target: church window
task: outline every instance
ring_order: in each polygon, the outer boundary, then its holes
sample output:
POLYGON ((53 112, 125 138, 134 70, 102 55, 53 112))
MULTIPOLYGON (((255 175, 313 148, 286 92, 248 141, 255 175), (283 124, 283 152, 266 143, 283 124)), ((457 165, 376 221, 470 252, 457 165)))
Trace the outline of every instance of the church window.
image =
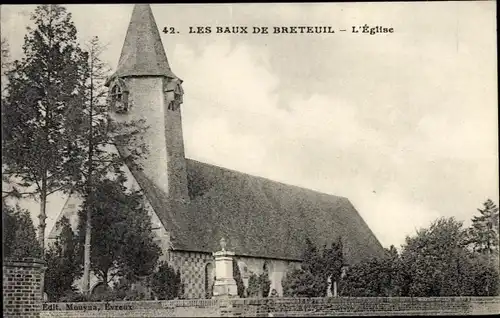
MULTIPOLYGON (((183 92, 182 88, 179 83, 177 83, 173 91, 173 98, 168 105, 168 109, 171 110, 175 111, 179 109, 181 104, 183 103, 182 96, 183 98, 183 92)), ((168 90, 171 92, 172 92, 172 90, 168 90)))
POLYGON ((117 113, 124 113, 128 112, 128 92, 123 91, 121 85, 117 84, 112 87, 111 94, 111 106, 113 110, 117 113))

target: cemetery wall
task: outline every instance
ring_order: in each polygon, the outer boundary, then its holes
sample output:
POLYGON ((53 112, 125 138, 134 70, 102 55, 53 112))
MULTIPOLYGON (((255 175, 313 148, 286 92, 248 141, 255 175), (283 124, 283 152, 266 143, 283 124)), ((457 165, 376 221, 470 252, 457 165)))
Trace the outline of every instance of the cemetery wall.
POLYGON ((40 317, 167 317, 279 317, 302 316, 340 316, 344 315, 359 316, 374 315, 378 316, 403 315, 437 315, 492 314, 500 312, 500 297, 450 297, 428 298, 340 298, 273 298, 243 299, 210 299, 188 300, 155 301, 76 303, 45 303, 40 317))
POLYGON ((42 310, 43 296, 42 288, 43 284, 43 278, 45 269, 43 261, 31 258, 19 259, 13 259, 5 258, 3 261, 3 317, 26 317, 24 318, 40 317, 40 311, 42 310))

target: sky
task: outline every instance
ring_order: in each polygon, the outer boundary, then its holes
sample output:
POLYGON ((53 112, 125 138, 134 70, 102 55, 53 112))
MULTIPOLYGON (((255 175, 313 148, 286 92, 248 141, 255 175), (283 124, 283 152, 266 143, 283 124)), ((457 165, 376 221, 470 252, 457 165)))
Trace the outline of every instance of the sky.
MULTIPOLYGON (((294 185, 349 198, 384 247, 402 245, 406 237, 440 217, 453 217, 467 224, 488 197, 498 203, 499 185, 496 26, 496 3, 492 1, 471 2, 330 3, 310 4, 155 4, 151 6, 159 29, 174 27, 179 33, 161 35, 172 71, 182 79, 185 93, 182 113, 186 157, 294 185), (190 26, 242 26, 252 27, 297 26, 331 26, 335 34, 188 34, 190 26), (388 34, 351 33, 351 28, 365 25, 391 27, 395 32, 388 34)), ((96 35, 108 46, 103 56, 112 68, 116 68, 133 5, 68 5, 82 42, 96 35)), ((34 6, 1 5, 1 34, 9 41, 12 58, 21 58, 23 40, 34 6)), ((65 198, 54 194, 49 200, 48 234, 63 205, 65 198)), ((23 206, 29 208, 37 225, 38 205, 34 202, 22 202, 23 206)))

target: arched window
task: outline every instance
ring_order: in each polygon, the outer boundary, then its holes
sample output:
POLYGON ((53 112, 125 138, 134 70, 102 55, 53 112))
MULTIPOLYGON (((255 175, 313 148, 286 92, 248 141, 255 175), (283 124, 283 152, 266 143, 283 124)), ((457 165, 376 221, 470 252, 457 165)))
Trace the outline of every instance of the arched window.
POLYGON ((127 113, 128 111, 129 106, 128 99, 128 93, 129 92, 124 89, 124 83, 121 81, 117 81, 112 87, 110 94, 111 106, 111 108, 114 112, 119 113, 127 113))
POLYGON ((205 267, 205 298, 209 299, 212 298, 213 290, 214 276, 213 267, 212 263, 208 263, 205 267))
POLYGON ((121 100, 122 96, 122 91, 120 86, 118 85, 114 85, 112 89, 112 90, 111 94, 114 100, 121 100))

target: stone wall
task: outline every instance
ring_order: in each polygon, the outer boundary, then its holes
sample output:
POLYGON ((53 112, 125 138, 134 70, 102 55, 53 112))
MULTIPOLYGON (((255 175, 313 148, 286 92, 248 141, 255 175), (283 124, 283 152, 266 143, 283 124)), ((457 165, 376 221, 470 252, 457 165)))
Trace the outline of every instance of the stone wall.
POLYGON ((438 315, 447 314, 452 315, 475 314, 490 314, 500 312, 500 298, 496 297, 452 297, 418 298, 401 297, 387 298, 355 298, 345 297, 333 298, 278 298, 256 299, 236 299, 232 301, 232 316, 240 317, 259 316, 271 314, 275 317, 282 316, 324 316, 353 315, 357 316, 374 315, 438 315))
POLYGON ((322 316, 364 316, 368 315, 377 316, 412 315, 438 315, 491 314, 500 313, 500 297, 450 297, 428 298, 340 298, 276 298, 242 299, 210 299, 159 301, 95 303, 48 303, 44 305, 41 317, 149 317, 259 317, 322 316))
POLYGON ((43 296, 43 279, 45 267, 43 261, 29 258, 19 260, 5 258, 3 264, 3 317, 23 317, 27 318, 36 317, 40 317, 40 312, 42 308, 43 296))

